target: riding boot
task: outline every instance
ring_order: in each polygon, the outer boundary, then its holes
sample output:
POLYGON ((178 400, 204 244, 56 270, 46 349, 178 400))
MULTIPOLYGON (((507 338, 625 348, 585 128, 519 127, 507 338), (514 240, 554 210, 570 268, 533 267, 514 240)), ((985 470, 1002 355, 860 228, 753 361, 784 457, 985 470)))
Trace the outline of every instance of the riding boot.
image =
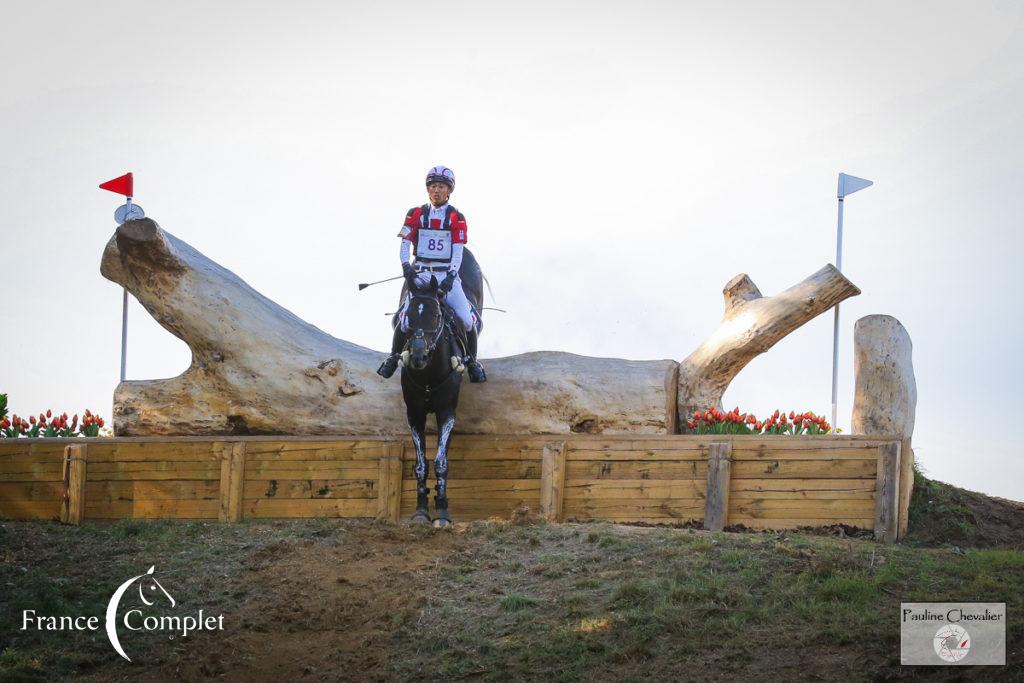
POLYGON ((486 382, 486 374, 482 366, 476 359, 478 335, 475 325, 472 329, 467 332, 467 355, 465 361, 465 367, 472 383, 486 382))
POLYGON ((394 373, 397 368, 401 351, 404 344, 405 334, 402 330, 401 325, 397 325, 394 330, 391 353, 382 363, 376 372, 384 378, 390 378, 394 373))
POLYGON ((417 490, 417 499, 416 510, 412 518, 413 521, 419 521, 430 522, 431 518, 428 511, 430 487, 424 487, 417 490))

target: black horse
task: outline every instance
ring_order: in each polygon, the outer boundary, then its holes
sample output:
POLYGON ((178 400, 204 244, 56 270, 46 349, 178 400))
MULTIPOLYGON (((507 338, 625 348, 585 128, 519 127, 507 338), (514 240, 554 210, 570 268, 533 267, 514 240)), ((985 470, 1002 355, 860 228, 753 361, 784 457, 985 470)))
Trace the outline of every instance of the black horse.
MULTIPOLYGON (((447 456, 456 417, 456 410, 464 367, 462 363, 466 346, 464 330, 451 308, 444 303, 445 292, 439 288, 437 277, 431 276, 430 284, 416 288, 415 280, 406 280, 400 300, 405 301, 409 296, 408 305, 399 308, 392 320, 394 327, 401 323, 400 317, 404 309, 408 330, 402 354, 401 382, 408 420, 416 453, 417 505, 412 521, 429 523, 427 478, 428 470, 425 447, 425 426, 428 413, 435 413, 438 433, 438 446, 434 464, 436 479, 435 505, 436 517, 434 526, 442 527, 450 525, 447 494, 448 462, 447 456)), ((465 248, 459 272, 465 294, 476 314, 478 335, 481 328, 482 273, 475 257, 465 248)))

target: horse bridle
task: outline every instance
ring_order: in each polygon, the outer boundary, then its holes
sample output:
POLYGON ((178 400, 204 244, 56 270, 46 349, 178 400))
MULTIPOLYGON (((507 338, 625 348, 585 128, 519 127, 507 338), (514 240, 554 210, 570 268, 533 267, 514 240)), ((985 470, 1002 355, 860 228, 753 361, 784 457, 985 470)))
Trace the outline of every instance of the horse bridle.
MULTIPOLYGON (((417 298, 432 300, 438 307, 439 322, 437 329, 432 331, 433 335, 431 342, 427 345, 426 352, 428 356, 432 354, 438 342, 445 327, 446 323, 444 312, 439 299, 434 295, 422 293, 410 294, 409 306, 411 307, 417 298)), ((406 341, 402 351, 409 350, 410 345, 414 340, 425 339, 425 334, 423 328, 417 328, 411 336, 406 341)), ((408 310, 405 315, 408 319, 408 310)))

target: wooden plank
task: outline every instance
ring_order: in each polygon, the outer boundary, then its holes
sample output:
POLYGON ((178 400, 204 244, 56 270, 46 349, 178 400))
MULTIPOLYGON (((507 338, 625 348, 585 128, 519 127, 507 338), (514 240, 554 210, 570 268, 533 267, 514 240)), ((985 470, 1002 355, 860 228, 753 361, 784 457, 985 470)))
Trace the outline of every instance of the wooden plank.
MULTIPOLYGON (((456 491, 465 496, 479 495, 484 497, 499 496, 503 494, 526 495, 537 496, 539 501, 541 486, 541 479, 495 479, 491 480, 479 479, 462 479, 458 480, 449 480, 446 487, 449 492, 456 491)), ((402 479, 402 488, 403 494, 415 493, 417 489, 417 484, 414 478, 402 479)))
POLYGON ((873 460, 877 457, 877 447, 814 448, 780 448, 763 446, 758 448, 740 448, 733 451, 733 460, 750 460, 759 461, 777 459, 806 460, 862 459, 873 460))
POLYGON ((216 480, 181 480, 129 481, 90 481, 86 483, 86 496, 88 500, 103 500, 108 501, 154 499, 185 500, 220 500, 220 482, 216 480))
POLYGON ((0 465, 5 469, 14 470, 16 465, 30 465, 46 463, 62 463, 64 456, 63 452, 32 453, 27 451, 23 452, 13 452, 0 456, 0 465))
POLYGON ((731 474, 733 479, 760 478, 863 478, 872 479, 876 476, 877 460, 817 460, 813 461, 797 460, 737 461, 732 463, 731 474))
POLYGON ((239 522, 243 517, 243 507, 242 502, 246 465, 246 450, 247 446, 245 442, 235 442, 222 451, 218 519, 223 522, 239 522))
POLYGON ((325 479, 291 480, 245 480, 243 491, 243 499, 248 500, 264 498, 291 499, 378 498, 377 479, 325 479))
POLYGON ((561 520, 563 503, 566 466, 566 443, 562 441, 548 443, 543 452, 540 497, 540 515, 548 521, 556 522, 561 520))
POLYGON ((716 443, 711 445, 709 453, 704 516, 704 528, 713 531, 722 531, 727 521, 729 513, 730 470, 730 463, 731 443, 716 443))
POLYGON ((88 446, 75 444, 66 446, 63 467, 63 489, 61 497, 60 519, 64 524, 80 525, 84 516, 85 488, 87 469, 88 446))
MULTIPOLYGON (((541 461, 543 454, 543 448, 474 448, 465 444, 460 445, 453 443, 448 453, 448 460, 528 460, 541 461)), ((405 444, 405 449, 403 459, 415 462, 415 450, 411 444, 405 444)), ((426 457, 430 460, 436 458, 437 446, 425 448, 426 457)))
POLYGON ((566 464, 566 484, 576 481, 591 481, 605 479, 681 479, 706 480, 707 470, 707 463, 700 461, 660 461, 656 462, 626 461, 576 461, 568 460, 566 464))
POLYGON ((63 493, 63 482, 0 482, 0 501, 6 500, 13 501, 44 501, 48 502, 59 501, 63 493))
POLYGON ((279 463, 295 461, 359 462, 369 461, 377 462, 385 450, 381 445, 372 449, 360 449, 356 450, 338 449, 292 450, 279 453, 266 453, 250 454, 247 450, 247 461, 262 463, 279 463))
POLYGON ((188 470, 182 471, 168 470, 113 472, 94 474, 90 472, 88 481, 158 481, 171 480, 182 481, 186 480, 197 481, 219 481, 219 467, 215 468, 194 471, 188 470))
POLYGON ((62 481, 62 463, 60 459, 55 459, 51 461, 0 464, 0 481, 62 481))
MULTIPOLYGON (((449 461, 449 477, 456 479, 540 479, 542 467, 542 460, 468 460, 461 463, 449 461)), ((415 479, 414 473, 415 461, 407 458, 403 462, 403 479, 415 479)), ((433 465, 431 460, 428 476, 433 472, 433 465)))
POLYGON ((854 494, 868 493, 874 497, 875 484, 873 480, 857 479, 803 479, 797 478, 791 479, 780 478, 776 479, 751 479, 733 480, 731 488, 731 496, 735 497, 750 494, 765 494, 761 497, 769 497, 774 493, 780 493, 787 496, 799 497, 803 494, 818 492, 826 493, 829 498, 839 498, 854 494))
POLYGON ((626 498, 624 499, 598 499, 566 501, 564 511, 564 518, 597 518, 623 520, 638 518, 667 518, 680 520, 695 519, 702 519, 705 513, 705 499, 662 499, 640 500, 626 498))
POLYGON ((899 517, 897 538, 905 538, 908 532, 909 518, 909 510, 914 484, 914 472, 913 467, 915 458, 911 443, 912 439, 908 437, 902 441, 900 449, 900 468, 899 517))
POLYGON ((899 518, 900 442, 892 442, 880 446, 877 464, 875 521, 874 528, 876 538, 884 543, 892 543, 896 541, 897 537, 899 518))
POLYGON ((0 519, 59 519, 61 512, 61 502, 59 496, 50 501, 28 500, 0 500, 0 519))
POLYGON ((875 504, 872 500, 841 499, 803 500, 788 500, 768 498, 736 501, 730 506, 730 523, 737 519, 746 518, 791 518, 814 517, 845 518, 866 518, 874 512, 875 504))
POLYGON ((124 444, 112 443, 94 444, 90 451, 90 462, 140 462, 163 461, 192 461, 199 462, 219 460, 219 448, 212 442, 186 443, 161 443, 132 443, 124 444))
POLYGON ((341 439, 337 440, 327 440, 296 442, 285 441, 263 442, 244 441, 247 445, 247 457, 257 455, 264 457, 268 455, 275 455, 284 458, 294 453, 325 451, 357 453, 376 458, 383 454, 388 442, 359 439, 341 439))
POLYGON ((377 480, 379 473, 379 467, 376 462, 368 461, 366 467, 358 467, 343 465, 338 465, 321 467, 309 467, 281 470, 277 469, 261 470, 247 463, 245 475, 246 481, 259 481, 278 480, 276 481, 325 479, 334 480, 361 479, 377 480))
POLYGON ((379 476, 377 484, 377 518, 395 523, 399 520, 403 490, 402 481, 402 461, 405 448, 403 443, 396 442, 388 445, 385 456, 379 460, 379 476))
POLYGON ((147 518, 151 519, 164 518, 217 519, 219 511, 219 499, 209 500, 127 500, 105 501, 87 501, 85 509, 85 518, 92 519, 147 518))
POLYGON ((685 480, 645 479, 631 480, 614 479, 595 481, 571 481, 566 483, 564 500, 596 498, 633 498, 638 499, 671 498, 704 499, 706 491, 707 481, 685 480))
POLYGON ((243 504, 245 518, 297 518, 320 517, 375 517, 377 512, 377 500, 372 498, 361 499, 354 498, 350 499, 314 499, 310 500, 296 499, 266 499, 246 500, 243 504))
POLYGON ((104 462, 92 463, 89 469, 90 479, 105 479, 108 474, 121 474, 163 472, 178 473, 183 475, 174 478, 182 479, 195 478, 219 478, 221 469, 220 462, 212 459, 206 462, 186 461, 113 462, 104 462))
POLYGON ((588 460, 603 461, 705 461, 707 457, 707 449, 701 448, 694 448, 686 449, 675 448, 662 450, 650 449, 641 449, 630 451, 607 449, 585 449, 567 450, 567 459, 573 461, 584 461, 588 460))

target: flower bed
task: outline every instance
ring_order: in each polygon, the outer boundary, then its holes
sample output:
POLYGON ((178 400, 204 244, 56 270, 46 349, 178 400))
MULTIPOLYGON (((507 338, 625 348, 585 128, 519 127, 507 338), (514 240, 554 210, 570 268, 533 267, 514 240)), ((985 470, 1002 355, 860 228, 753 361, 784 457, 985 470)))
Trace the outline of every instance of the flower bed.
POLYGON ((112 431, 108 428, 104 429, 105 425, 103 418, 85 409, 80 426, 78 413, 69 420, 66 412, 54 417, 52 410, 48 410, 38 416, 30 416, 27 420, 15 414, 8 418, 7 413, 7 394, 0 394, 0 438, 16 438, 22 436, 30 438, 43 437, 64 437, 68 438, 83 437, 112 436, 112 431))
POLYGON ((727 413, 723 413, 715 407, 711 407, 704 411, 695 411, 692 418, 687 421, 688 432, 698 434, 768 434, 791 435, 819 435, 832 433, 832 427, 824 418, 809 411, 801 413, 789 412, 788 417, 784 411, 776 410, 772 416, 762 421, 751 413, 740 413, 738 407, 727 413))

